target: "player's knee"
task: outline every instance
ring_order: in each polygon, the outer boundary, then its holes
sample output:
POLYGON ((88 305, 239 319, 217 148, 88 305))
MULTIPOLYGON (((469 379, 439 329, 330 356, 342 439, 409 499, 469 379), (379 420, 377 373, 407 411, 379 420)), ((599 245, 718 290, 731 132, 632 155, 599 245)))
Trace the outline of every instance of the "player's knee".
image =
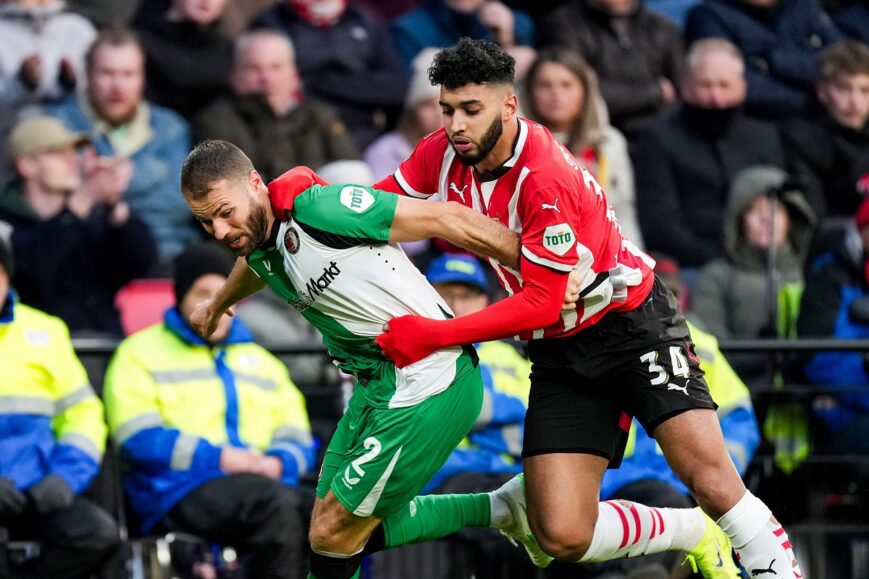
POLYGON ((531 527, 540 546, 545 552, 559 560, 570 561, 577 561, 584 555, 591 543, 594 530, 594 522, 567 521, 560 517, 548 517, 544 520, 531 522, 531 527))
POLYGON ((340 552, 342 545, 342 533, 343 527, 337 521, 324 518, 313 518, 311 522, 308 535, 309 542, 313 550, 317 552, 332 553, 340 552))
POLYGON ((707 465, 706 467, 693 469, 683 477, 684 484, 701 505, 716 505, 720 497, 729 497, 732 493, 740 494, 740 490, 744 488, 739 480, 733 477, 732 466, 726 465, 707 465), (740 488, 730 488, 735 485, 740 488))

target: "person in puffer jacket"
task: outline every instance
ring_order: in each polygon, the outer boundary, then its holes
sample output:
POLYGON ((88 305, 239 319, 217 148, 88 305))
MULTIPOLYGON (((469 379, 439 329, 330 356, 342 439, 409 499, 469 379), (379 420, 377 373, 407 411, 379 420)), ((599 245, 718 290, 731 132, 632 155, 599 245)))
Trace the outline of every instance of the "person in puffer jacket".
POLYGON ((81 496, 99 471, 105 446, 106 430, 102 404, 89 383, 85 369, 74 353, 67 328, 61 320, 20 303, 8 284, 13 270, 11 251, 0 236, 0 403, 0 526, 8 530, 10 541, 35 540, 41 542, 41 554, 34 559, 13 567, 14 577, 86 579, 112 555, 119 543, 118 527, 112 517, 100 507, 81 496))
POLYGON ((177 304, 166 312, 164 321, 132 335, 122 342, 107 369, 105 398, 110 431, 126 469, 124 487, 143 532, 188 532, 218 544, 235 546, 245 557, 250 577, 294 578, 301 575, 305 531, 297 488, 300 478, 313 468, 316 450, 302 393, 293 384, 284 364, 252 340, 252 335, 239 320, 226 317, 207 343, 188 324, 189 315, 197 303, 211 297, 223 284, 235 260, 214 242, 190 247, 176 259, 174 285, 177 304))

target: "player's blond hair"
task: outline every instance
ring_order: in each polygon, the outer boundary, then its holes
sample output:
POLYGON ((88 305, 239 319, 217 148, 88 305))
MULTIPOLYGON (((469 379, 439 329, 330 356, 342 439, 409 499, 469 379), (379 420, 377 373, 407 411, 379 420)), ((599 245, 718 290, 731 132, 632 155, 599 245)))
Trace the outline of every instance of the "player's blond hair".
POLYGON ((183 164, 181 174, 181 190, 184 196, 195 201, 201 200, 212 190, 215 183, 221 180, 238 181, 246 180, 254 168, 251 161, 244 152, 232 143, 222 140, 207 140, 198 144, 189 154, 183 164))

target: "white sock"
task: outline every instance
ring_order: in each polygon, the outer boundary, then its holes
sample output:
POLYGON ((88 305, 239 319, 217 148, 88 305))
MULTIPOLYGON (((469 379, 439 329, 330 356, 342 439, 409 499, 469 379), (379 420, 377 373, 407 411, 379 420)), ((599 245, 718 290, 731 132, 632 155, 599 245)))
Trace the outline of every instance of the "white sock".
POLYGON ((579 562, 600 562, 619 558, 639 556, 673 550, 688 551, 697 545, 705 533, 706 523, 703 513, 696 509, 654 508, 637 503, 621 500, 599 502, 599 513, 591 544, 579 562))
POLYGON ((502 528, 513 522, 513 515, 507 502, 501 499, 494 493, 489 493, 491 518, 490 527, 498 528, 502 528))
POLYGON ((800 569, 796 561, 791 544, 784 529, 773 516, 769 508, 751 492, 747 491, 733 508, 721 517, 717 522, 731 540, 739 561, 752 578, 756 574, 752 572, 766 570, 777 579, 798 579, 802 577, 800 569))

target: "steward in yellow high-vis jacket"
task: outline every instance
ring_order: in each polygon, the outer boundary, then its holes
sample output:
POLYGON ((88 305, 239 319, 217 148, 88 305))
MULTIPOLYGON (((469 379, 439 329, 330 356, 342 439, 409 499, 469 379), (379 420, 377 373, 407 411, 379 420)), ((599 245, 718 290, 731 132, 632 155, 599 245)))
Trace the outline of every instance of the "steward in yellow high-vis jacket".
POLYGON ((111 434, 126 466, 125 489, 144 530, 189 532, 251 553, 249 577, 296 577, 301 563, 304 531, 295 488, 301 476, 314 466, 315 451, 303 396, 291 381, 285 365, 252 340, 250 332, 239 320, 226 317, 208 343, 188 326, 189 314, 197 303, 212 296, 221 287, 233 264, 232 257, 216 244, 206 243, 187 250, 175 262, 175 292, 178 305, 166 311, 163 322, 145 329, 123 340, 107 369, 105 398, 111 434))
POLYGON ((119 539, 117 526, 109 514, 80 495, 99 472, 105 445, 106 428, 102 404, 93 391, 84 368, 74 353, 66 325, 59 319, 17 302, 9 284, 12 267, 11 256, 5 243, 0 238, 0 526, 9 530, 11 540, 39 540, 42 544, 41 556, 16 571, 16 577, 89 578, 117 546, 119 539))

